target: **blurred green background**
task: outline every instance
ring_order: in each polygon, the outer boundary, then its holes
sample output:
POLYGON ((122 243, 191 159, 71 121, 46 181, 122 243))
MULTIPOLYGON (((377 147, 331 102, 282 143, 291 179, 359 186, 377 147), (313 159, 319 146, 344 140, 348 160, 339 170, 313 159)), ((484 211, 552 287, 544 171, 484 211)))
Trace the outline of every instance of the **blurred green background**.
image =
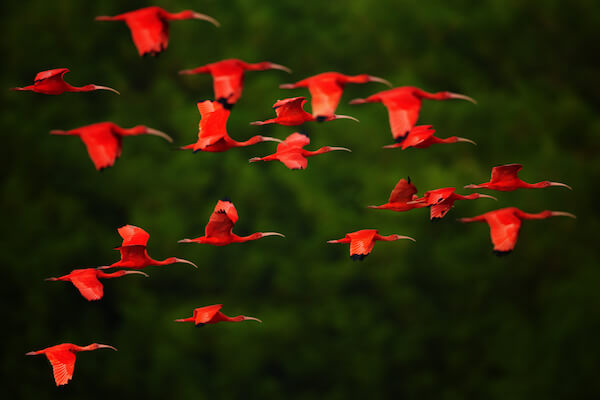
POLYGON ((600 399, 600 296, 598 190, 600 170, 598 34, 600 7, 598 1, 347 1, 159 0, 154 3, 172 12, 190 8, 217 18, 223 26, 218 29, 201 20, 171 23, 169 48, 157 58, 139 58, 125 23, 93 21, 96 15, 113 15, 152 4, 141 1, 52 1, 30 0, 2 4, 2 200, 2 388, 14 398, 184 398, 337 399, 362 398, 445 399, 600 399), (247 72, 244 93, 229 118, 228 131, 238 141, 259 134, 284 138, 296 129, 279 126, 252 127, 247 122, 270 118, 275 99, 309 94, 305 90, 280 90, 277 85, 327 71, 381 75, 396 86, 415 85, 429 91, 450 90, 475 97, 480 103, 425 101, 419 123, 434 124, 440 137, 457 135, 475 140, 478 144, 439 145, 423 150, 381 150, 392 141, 385 108, 379 104, 350 106, 347 101, 386 89, 378 83, 348 86, 337 112, 360 118, 360 124, 344 120, 304 126, 311 136, 311 149, 324 145, 349 146, 353 153, 332 153, 310 159, 307 171, 291 171, 276 162, 248 165, 248 158, 272 153, 276 146, 269 142, 221 153, 179 152, 173 148, 195 142, 199 117, 195 101, 212 98, 212 80, 208 75, 180 76, 176 72, 226 58, 276 62, 294 69, 291 76, 281 71, 247 72), (441 223, 429 222, 427 209, 401 213, 366 209, 367 205, 384 203, 398 179, 410 176, 422 195, 425 190, 487 181, 492 165, 523 163, 522 179, 532 182, 548 179, 568 183, 574 191, 555 188, 495 194, 500 200, 460 201, 441 223), (64 275, 75 268, 108 264, 118 260, 118 226, 137 224, 150 233, 149 254, 159 260, 173 255, 197 262, 198 271, 186 265, 148 268, 151 278, 127 277, 105 281, 105 297, 99 302, 86 302, 71 284, 43 282, 44 277, 64 275), (123 155, 112 168, 97 173, 80 139, 48 135, 50 129, 68 129, 107 120, 128 127, 142 123, 173 135, 175 146, 150 136, 124 138, 123 155), (574 212, 578 217, 525 222, 514 254, 495 258, 486 225, 456 223, 456 219, 510 205, 532 213, 547 209, 574 212), (200 236, 218 198, 231 196, 240 216, 235 232, 278 231, 288 236, 223 247, 176 244, 180 238, 200 236), (73 382, 57 390, 46 358, 25 357, 23 353, 64 342, 113 344, 120 350, 79 354, 73 382), (115 87, 122 95, 105 92, 51 96, 6 90, 29 84, 39 70, 68 66, 67 80, 74 85, 93 83, 115 87), (364 227, 413 236, 418 242, 380 243, 362 263, 350 261, 347 246, 324 243, 364 227), (223 302, 225 314, 256 316, 265 323, 218 324, 199 329, 171 321, 190 315, 193 308, 223 302))

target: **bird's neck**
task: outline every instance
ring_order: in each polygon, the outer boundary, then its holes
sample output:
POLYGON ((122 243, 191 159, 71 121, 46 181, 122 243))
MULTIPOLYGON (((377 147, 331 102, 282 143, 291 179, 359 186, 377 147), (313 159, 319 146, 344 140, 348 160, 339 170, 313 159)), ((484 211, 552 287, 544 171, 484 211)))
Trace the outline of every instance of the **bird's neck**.
POLYGON ((263 234, 259 232, 246 236, 240 236, 233 234, 233 238, 232 242, 240 243, 243 242, 259 239, 263 237, 263 234))
POLYGON ((238 147, 240 147, 249 146, 263 141, 263 137, 259 135, 258 135, 251 138, 246 141, 240 142, 238 142, 231 140, 233 146, 238 147))

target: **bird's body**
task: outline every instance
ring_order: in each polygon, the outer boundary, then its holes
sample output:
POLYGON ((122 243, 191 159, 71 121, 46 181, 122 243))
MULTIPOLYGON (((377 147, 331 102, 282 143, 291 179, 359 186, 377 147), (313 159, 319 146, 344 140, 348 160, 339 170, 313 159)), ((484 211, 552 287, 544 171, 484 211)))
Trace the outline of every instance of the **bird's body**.
POLYGON ((73 86, 65 82, 63 77, 70 70, 66 68, 60 68, 39 72, 34 79, 34 84, 29 86, 12 88, 12 90, 19 91, 32 91, 38 93, 50 95, 58 95, 67 92, 85 92, 97 90, 107 90, 119 94, 119 92, 112 88, 90 84, 80 87, 73 86))
POLYGON ((251 125, 262 125, 275 123, 286 126, 293 126, 300 125, 306 122, 317 121, 321 122, 334 120, 335 119, 351 119, 358 122, 358 120, 349 116, 332 114, 325 117, 321 117, 317 118, 304 110, 303 107, 306 102, 306 97, 296 97, 294 98, 289 98, 277 101, 273 106, 276 112, 276 118, 270 119, 263 121, 256 121, 251 123, 251 125))
POLYGON ((445 143, 468 142, 473 144, 477 144, 469 139, 453 136, 446 138, 439 138, 434 135, 435 131, 431 125, 425 125, 423 126, 416 126, 412 128, 405 138, 400 142, 389 145, 383 146, 383 148, 400 148, 403 150, 410 147, 418 148, 420 149, 427 148, 434 144, 445 143))
POLYGON ((424 207, 424 205, 417 203, 407 204, 418 198, 417 194, 417 189, 415 185, 411 183, 410 178, 407 179, 400 179, 391 193, 389 198, 388 203, 378 206, 368 206, 368 208, 379 209, 386 209, 398 212, 408 211, 412 209, 424 207))
POLYGON ((460 200, 472 200, 480 198, 491 198, 497 201, 497 199, 491 196, 477 193, 473 193, 467 196, 463 196, 455 193, 456 188, 450 187, 427 191, 423 197, 412 201, 413 204, 419 204, 423 207, 430 207, 430 220, 437 220, 443 218, 452 207, 455 201, 460 200))
POLYGON ((102 16, 96 17, 96 20, 103 21, 124 21, 130 29, 133 41, 141 57, 147 54, 156 55, 163 51, 167 48, 169 39, 169 21, 175 20, 192 19, 199 19, 208 21, 217 26, 220 24, 213 18, 206 15, 187 10, 177 13, 170 13, 157 6, 151 6, 128 12, 114 16, 102 16))
POLYGON ((528 219, 543 219, 555 216, 566 216, 576 218, 573 214, 548 210, 535 214, 526 213, 515 207, 509 207, 496 210, 471 218, 462 218, 458 220, 461 222, 485 222, 489 225, 492 242, 494 246, 493 250, 496 255, 504 255, 510 253, 516 245, 522 221, 528 219))
POLYGON ((378 230, 374 229, 365 229, 346 234, 344 238, 336 240, 331 240, 326 243, 350 243, 350 256, 352 260, 363 260, 372 250, 376 241, 393 241, 401 239, 408 239, 414 241, 416 241, 411 237, 394 234, 387 236, 379 235, 378 230))
POLYGON ((483 183, 476 185, 473 184, 465 186, 465 188, 472 189, 482 188, 500 191, 513 191, 520 188, 543 188, 551 186, 562 186, 571 189, 571 187, 563 183, 547 181, 542 181, 537 183, 531 184, 524 182, 518 177, 518 173, 522 168, 522 164, 508 164, 504 165, 493 167, 490 182, 483 183))
POLYGON ((240 315, 233 317, 229 317, 219 311, 222 307, 222 304, 218 304, 194 309, 192 317, 174 320, 177 322, 192 322, 198 327, 204 326, 206 324, 214 324, 220 322, 239 322, 249 320, 253 320, 259 322, 263 322, 257 318, 240 315))

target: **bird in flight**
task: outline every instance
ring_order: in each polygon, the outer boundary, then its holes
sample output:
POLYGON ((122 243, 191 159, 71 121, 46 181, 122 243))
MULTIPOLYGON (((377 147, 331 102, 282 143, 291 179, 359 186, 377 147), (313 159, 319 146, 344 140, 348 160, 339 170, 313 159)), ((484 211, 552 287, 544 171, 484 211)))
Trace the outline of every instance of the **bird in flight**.
POLYGON ((326 243, 350 243, 350 258, 355 261, 360 260, 362 261, 372 250, 376 241, 393 241, 401 239, 406 239, 416 241, 413 238, 396 234, 385 236, 379 235, 378 230, 374 229, 366 229, 346 234, 344 238, 336 240, 330 240, 326 243))
POLYGON ((196 327, 201 327, 207 324, 213 324, 221 322, 239 322, 249 320, 260 322, 263 322, 257 318, 240 315, 233 317, 228 317, 219 310, 222 308, 222 304, 213 305, 207 306, 194 309, 192 317, 179 319, 176 319, 175 322, 193 322, 196 327))
POLYGON ((269 62, 250 63, 237 59, 228 59, 209 64, 200 67, 180 71, 179 74, 185 75, 207 73, 212 74, 215 100, 223 104, 225 108, 231 109, 236 102, 238 101, 242 94, 244 75, 245 71, 260 71, 272 69, 280 70, 291 73, 290 69, 281 65, 269 62))
POLYGON ((464 95, 446 91, 434 93, 429 93, 415 87, 400 87, 376 93, 364 99, 354 99, 349 104, 356 104, 380 102, 387 108, 388 112, 391 129, 395 142, 402 142, 416 124, 418 119, 423 99, 439 100, 456 99, 461 99, 476 103, 476 101, 470 97, 464 95))
POLYGON ((487 195, 476 193, 464 196, 455 193, 456 188, 450 187, 427 191, 423 197, 412 201, 408 204, 417 204, 423 207, 430 207, 430 220, 438 220, 444 217, 448 211, 452 208, 455 201, 460 200, 472 200, 480 198, 489 198, 497 200, 495 197, 487 195))
POLYGON ((117 349, 112 346, 103 344, 93 343, 87 346, 80 346, 68 343, 61 344, 49 347, 42 350, 29 352, 25 355, 38 355, 42 354, 46 356, 52 365, 55 382, 57 386, 64 385, 68 383, 73 378, 74 369, 76 358, 76 353, 82 351, 90 351, 102 348, 109 348, 117 351, 117 349))
POLYGON ((522 211, 515 207, 509 207, 492 211, 475 217, 467 218, 460 218, 459 221, 464 223, 475 222, 485 222, 489 225, 492 242, 494 246, 493 250, 496 255, 501 256, 510 253, 516 245, 522 221, 534 219, 543 219, 556 216, 566 216, 572 218, 577 218, 573 214, 566 212, 552 211, 546 210, 539 213, 530 214, 522 211))
POLYGON ((318 120, 324 120, 328 117, 334 115, 346 84, 351 83, 359 84, 371 82, 377 82, 385 84, 391 87, 392 85, 385 79, 365 74, 355 75, 356 76, 347 75, 335 72, 325 72, 310 77, 294 83, 280 85, 280 88, 286 89, 303 88, 308 88, 311 96, 312 115, 318 120))
POLYGON ((326 146, 314 151, 305 150, 303 147, 309 144, 310 140, 307 134, 297 132, 290 135, 281 143, 277 147, 276 153, 263 157, 255 157, 250 159, 249 162, 266 161, 271 161, 276 160, 281 162, 290 169, 306 169, 308 161, 306 157, 310 157, 329 152, 338 150, 352 152, 348 149, 343 147, 336 147, 326 146))
POLYGON ((389 198, 388 203, 383 204, 378 206, 374 205, 367 207, 374 209, 386 209, 399 212, 412 210, 411 209, 424 207, 424 204, 413 202, 411 201, 418 199, 416 186, 411 181, 409 176, 408 179, 400 179, 392 191, 389 198), (409 202, 412 202, 410 205, 409 202))
POLYGON ((84 143, 87 149, 89 155, 97 170, 101 170, 108 167, 112 167, 121 154, 122 148, 122 137, 148 134, 161 137, 169 142, 173 142, 172 138, 165 133, 148 127, 143 125, 139 125, 128 129, 122 128, 111 122, 102 122, 81 127, 66 131, 62 130, 51 130, 49 134, 58 135, 67 135, 78 136, 84 143))
POLYGON ((474 141, 464 138, 453 136, 446 138, 439 138, 434 136, 435 131, 432 127, 432 125, 426 125, 422 126, 416 126, 410 130, 410 131, 403 141, 388 145, 382 147, 385 148, 400 148, 403 150, 410 147, 418 148, 420 149, 429 147, 434 144, 441 143, 446 143, 467 142, 477 145, 474 141))
POLYGON ((260 121, 251 122, 250 125, 260 125, 271 124, 273 123, 288 126, 300 125, 306 122, 315 121, 321 122, 334 120, 337 119, 350 119, 359 122, 356 118, 350 116, 333 114, 323 118, 317 118, 305 111, 303 107, 306 102, 306 97, 295 97, 277 101, 273 106, 276 113, 276 118, 260 121))
POLYGON ((30 91, 50 95, 58 95, 67 92, 85 92, 97 90, 108 90, 120 95, 119 92, 109 87, 90 84, 80 87, 76 87, 69 84, 64 81, 63 76, 70 70, 66 68, 60 68, 39 72, 34 79, 34 84, 28 86, 11 88, 11 90, 20 91, 30 91))
POLYGON ((196 104, 201 115, 197 142, 186 146, 180 147, 181 151, 190 149, 195 152, 199 151, 212 152, 223 152, 235 147, 240 147, 249 146, 260 142, 269 141, 281 142, 281 140, 275 138, 257 135, 243 142, 237 142, 230 137, 227 131, 226 126, 230 111, 224 107, 220 102, 207 100, 196 104))
POLYGON ((233 233, 232 229, 238 219, 237 211, 230 199, 226 198, 219 200, 205 228, 205 236, 200 237, 193 239, 182 239, 178 243, 204 243, 219 246, 223 246, 232 243, 239 243, 259 239, 268 236, 278 236, 285 237, 283 234, 274 232, 259 232, 246 236, 239 236, 233 233))
POLYGON ((131 32, 132 38, 140 56, 149 54, 154 56, 162 52, 167 48, 169 39, 169 22, 173 20, 198 19, 207 21, 218 27, 219 23, 213 18, 207 15, 188 10, 177 13, 170 13, 157 6, 151 6, 128 12, 114 16, 99 16, 95 18, 98 21, 125 21, 131 32))
POLYGON ((518 176, 518 172, 524 167, 520 164, 508 164, 504 165, 498 166, 492 168, 491 178, 490 182, 482 183, 477 185, 473 184, 467 185, 463 188, 472 189, 482 188, 503 191, 513 191, 520 188, 543 188, 551 186, 561 186, 573 190, 570 186, 563 183, 547 181, 542 181, 537 183, 531 184, 524 182, 518 176))

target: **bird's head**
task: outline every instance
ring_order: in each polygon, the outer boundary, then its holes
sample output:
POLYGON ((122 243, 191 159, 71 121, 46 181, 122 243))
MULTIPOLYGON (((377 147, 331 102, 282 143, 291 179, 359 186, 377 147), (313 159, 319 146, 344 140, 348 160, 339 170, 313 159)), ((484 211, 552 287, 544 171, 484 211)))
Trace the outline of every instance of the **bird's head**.
POLYGON ((361 75, 351 76, 349 77, 345 80, 349 83, 362 83, 375 82, 382 83, 388 86, 388 87, 392 87, 392 84, 388 81, 382 78, 366 74, 359 74, 361 75))
POLYGON ((87 346, 84 346, 78 349, 75 350, 78 351, 90 351, 103 348, 107 348, 117 351, 117 349, 115 347, 108 345, 96 343, 93 343, 87 346))
POLYGON ((543 181, 538 184, 540 187, 544 187, 557 186, 564 187, 570 190, 573 188, 566 184, 558 182, 547 181, 543 181))

